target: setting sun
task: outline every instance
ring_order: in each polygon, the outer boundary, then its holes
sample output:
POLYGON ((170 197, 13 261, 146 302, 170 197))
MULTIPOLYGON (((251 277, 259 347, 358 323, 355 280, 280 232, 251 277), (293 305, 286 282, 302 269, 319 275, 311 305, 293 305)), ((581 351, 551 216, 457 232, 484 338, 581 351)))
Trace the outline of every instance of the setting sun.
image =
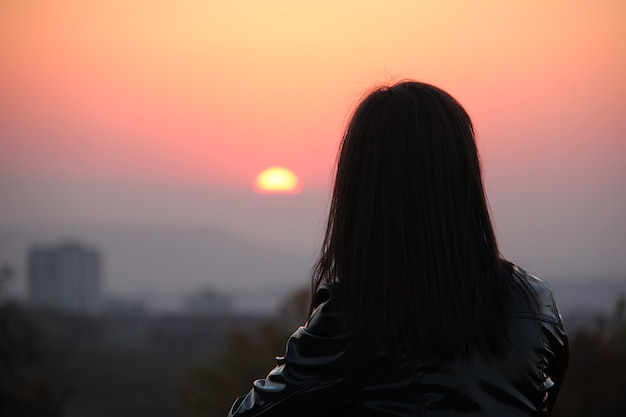
POLYGON ((292 194, 298 193, 302 187, 296 175, 289 169, 282 167, 271 167, 264 170, 257 176, 253 185, 254 190, 258 193, 267 194, 273 193, 292 194))

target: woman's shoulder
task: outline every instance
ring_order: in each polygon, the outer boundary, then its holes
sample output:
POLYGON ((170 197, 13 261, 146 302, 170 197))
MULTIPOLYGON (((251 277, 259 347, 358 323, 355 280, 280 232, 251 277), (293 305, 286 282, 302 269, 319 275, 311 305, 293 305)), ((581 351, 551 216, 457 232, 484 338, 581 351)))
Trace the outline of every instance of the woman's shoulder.
POLYGON ((545 281, 532 274, 515 264, 510 264, 508 268, 509 274, 512 281, 513 295, 513 313, 530 313, 541 316, 542 318, 561 323, 562 319, 556 303, 553 291, 549 284, 545 281))
POLYGON ((322 337, 329 337, 340 336, 344 337, 351 332, 347 325, 345 320, 338 307, 337 301, 339 290, 338 283, 328 283, 321 286, 316 292, 313 299, 313 310, 304 327, 306 331, 314 335, 322 337))

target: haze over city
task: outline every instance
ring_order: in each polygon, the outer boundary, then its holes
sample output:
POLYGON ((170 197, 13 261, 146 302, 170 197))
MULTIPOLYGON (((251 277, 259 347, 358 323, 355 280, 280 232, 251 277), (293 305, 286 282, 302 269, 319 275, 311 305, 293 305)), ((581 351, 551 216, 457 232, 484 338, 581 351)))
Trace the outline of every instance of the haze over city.
POLYGON ((337 148, 350 111, 364 92, 375 85, 410 78, 438 85, 458 99, 473 117, 502 254, 548 280, 575 281, 625 277, 626 254, 626 5, 619 1, 439 2, 316 2, 308 4, 283 1, 249 2, 153 1, 128 0, 107 2, 3 2, 0 7, 0 261, 14 266, 17 272, 16 295, 24 294, 26 283, 26 254, 30 245, 77 241, 96 247, 104 258, 105 292, 122 296, 152 299, 163 306, 202 288, 245 295, 252 304, 270 293, 305 286, 321 240, 337 148), (301 190, 293 194, 258 194, 252 186, 258 173, 271 166, 285 166, 297 176, 301 190))

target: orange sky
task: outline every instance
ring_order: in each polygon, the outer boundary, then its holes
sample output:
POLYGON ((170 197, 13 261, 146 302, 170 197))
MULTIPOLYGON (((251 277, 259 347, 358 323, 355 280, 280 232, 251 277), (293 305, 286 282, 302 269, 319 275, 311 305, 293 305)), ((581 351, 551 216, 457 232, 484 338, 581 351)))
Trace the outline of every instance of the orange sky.
POLYGON ((327 185, 338 141, 349 108, 370 85, 408 77, 430 82, 448 90, 466 106, 474 118, 486 159, 495 166, 508 163, 514 155, 539 155, 543 158, 582 158, 591 153, 601 160, 624 154, 626 125, 626 6, 621 1, 437 2, 425 1, 381 2, 351 1, 340 2, 246 1, 229 2, 201 1, 10 1, 0 3, 0 146, 0 175, 14 177, 45 177, 182 182, 247 187, 258 172, 271 165, 288 166, 300 176, 305 187, 327 185))
MULTIPOLYGON (((494 223, 503 255, 543 277, 594 279, 600 276, 623 276, 626 265, 626 3, 620 0, 436 1, 428 0, 384 1, 202 0, 0 0, 0 260, 21 267, 29 245, 73 237, 99 247, 107 260, 107 286, 132 293, 155 287, 167 293, 205 284, 206 276, 220 276, 200 261, 177 264, 153 254, 146 263, 141 256, 93 232, 91 228, 137 230, 141 227, 223 232, 288 250, 299 248, 313 260, 321 238, 336 151, 349 111, 364 92, 376 84, 411 78, 435 84, 451 93, 467 108, 476 126, 494 223), (269 166, 283 166, 298 174, 301 193, 281 196, 256 194, 251 186, 258 173, 269 166), (180 274, 175 281, 164 272, 173 268, 180 274)), ((197 253, 197 248, 185 247, 179 253, 197 253)), ((298 268, 305 273, 311 264, 302 264, 298 268)))

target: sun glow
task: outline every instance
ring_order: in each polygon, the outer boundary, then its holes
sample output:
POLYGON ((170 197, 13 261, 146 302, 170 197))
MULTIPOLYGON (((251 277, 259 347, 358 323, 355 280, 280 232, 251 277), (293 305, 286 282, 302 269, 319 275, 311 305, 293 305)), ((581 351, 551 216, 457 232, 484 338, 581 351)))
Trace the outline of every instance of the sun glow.
POLYGON ((268 168, 262 171, 256 178, 253 185, 253 189, 258 193, 265 194, 297 194, 301 189, 301 185, 296 175, 290 170, 286 168, 277 166, 268 168))

